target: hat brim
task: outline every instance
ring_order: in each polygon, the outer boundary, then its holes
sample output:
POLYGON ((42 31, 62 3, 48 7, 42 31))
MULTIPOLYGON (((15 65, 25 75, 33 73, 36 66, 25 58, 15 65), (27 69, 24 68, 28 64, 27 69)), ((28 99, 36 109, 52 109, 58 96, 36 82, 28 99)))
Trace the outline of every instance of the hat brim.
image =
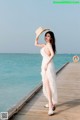
POLYGON ((41 33, 45 31, 49 30, 51 29, 43 29, 43 31, 41 33))
POLYGON ((49 29, 44 29, 41 31, 37 34, 36 33, 37 36, 44 32, 48 30, 51 30, 49 29))

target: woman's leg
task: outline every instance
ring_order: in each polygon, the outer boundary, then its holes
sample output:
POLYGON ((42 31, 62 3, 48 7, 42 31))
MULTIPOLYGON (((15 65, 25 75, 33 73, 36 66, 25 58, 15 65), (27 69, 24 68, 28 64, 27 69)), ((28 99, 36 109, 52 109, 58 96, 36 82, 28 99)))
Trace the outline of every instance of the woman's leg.
POLYGON ((43 93, 46 98, 47 99, 49 103, 47 104, 51 107, 49 107, 51 110, 52 105, 52 95, 49 82, 47 75, 47 74, 44 70, 42 71, 41 72, 43 84, 43 93))
POLYGON ((43 84, 43 88, 42 86, 43 93, 47 100, 48 100, 47 92, 46 92, 45 79, 45 72, 43 71, 41 71, 42 80, 43 84))
POLYGON ((50 86, 48 78, 46 72, 45 73, 45 81, 44 79, 45 83, 44 82, 45 86, 45 87, 48 100, 49 104, 49 109, 52 109, 52 95, 50 86))

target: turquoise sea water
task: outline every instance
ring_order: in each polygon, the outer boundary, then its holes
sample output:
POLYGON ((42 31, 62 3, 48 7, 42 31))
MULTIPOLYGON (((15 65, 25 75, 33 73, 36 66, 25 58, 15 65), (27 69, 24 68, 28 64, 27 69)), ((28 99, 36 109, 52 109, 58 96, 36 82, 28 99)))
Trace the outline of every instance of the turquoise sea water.
MULTIPOLYGON (((4 54, 0 54, 0 112, 4 111, 4 112, 8 110, 11 107, 17 103, 21 99, 26 95, 35 87, 41 82, 41 76, 40 72, 41 70, 41 66, 42 56, 40 54, 36 54, 16 53, 10 54, 12 53, 6 54, 6 53, 4 54)), ((64 64, 69 61, 72 62, 72 58, 74 54, 56 54, 54 58, 53 59, 55 66, 56 71, 58 69, 64 64)))

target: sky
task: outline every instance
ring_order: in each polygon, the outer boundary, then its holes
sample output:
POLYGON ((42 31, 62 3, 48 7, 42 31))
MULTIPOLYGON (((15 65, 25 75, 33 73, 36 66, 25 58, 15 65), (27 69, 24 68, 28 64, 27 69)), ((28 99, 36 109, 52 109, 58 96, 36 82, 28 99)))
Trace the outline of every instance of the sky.
MULTIPOLYGON (((41 26, 41 27, 48 28, 52 31, 53 31, 55 36, 56 42, 56 47, 57 53, 80 53, 80 4, 68 4, 70 5, 64 4, 66 5, 58 4, 53 4, 53 0, 11 0, 0 0, 0 53, 39 53, 41 48, 34 45, 35 41, 36 34, 35 33, 36 29, 41 26)), ((45 32, 40 35, 38 43, 45 43, 44 36, 45 32)))

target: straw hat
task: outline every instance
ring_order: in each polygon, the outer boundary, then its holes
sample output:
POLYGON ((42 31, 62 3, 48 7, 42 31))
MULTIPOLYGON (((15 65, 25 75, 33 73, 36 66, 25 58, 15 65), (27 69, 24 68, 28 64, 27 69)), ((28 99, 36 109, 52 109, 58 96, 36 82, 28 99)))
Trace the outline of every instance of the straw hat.
POLYGON ((40 27, 35 31, 36 35, 37 36, 38 36, 43 32, 47 30, 51 30, 49 29, 40 27))

